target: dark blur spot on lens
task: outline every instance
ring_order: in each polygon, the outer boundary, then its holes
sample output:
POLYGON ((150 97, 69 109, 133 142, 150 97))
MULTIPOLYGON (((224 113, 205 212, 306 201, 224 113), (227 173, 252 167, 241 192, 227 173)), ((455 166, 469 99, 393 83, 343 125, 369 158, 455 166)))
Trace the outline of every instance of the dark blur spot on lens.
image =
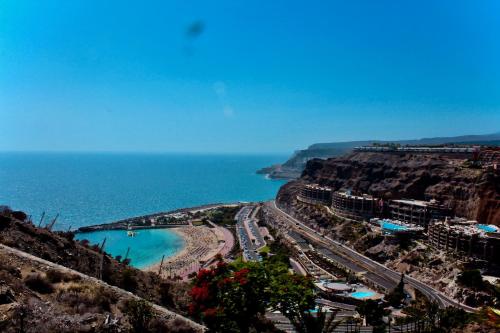
POLYGON ((186 36, 189 38, 194 39, 200 36, 203 32, 205 28, 205 26, 203 22, 199 20, 192 23, 187 27, 186 32, 186 36))

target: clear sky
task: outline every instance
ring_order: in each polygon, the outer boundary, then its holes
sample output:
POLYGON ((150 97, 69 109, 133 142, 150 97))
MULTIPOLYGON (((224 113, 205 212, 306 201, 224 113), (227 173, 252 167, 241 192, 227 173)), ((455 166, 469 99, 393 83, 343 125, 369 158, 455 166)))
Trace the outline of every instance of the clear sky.
POLYGON ((498 132, 500 128, 500 1, 421 1, 188 1, 49 1, 0 0, 0 150, 234 152, 288 152, 314 143, 363 139, 398 139, 498 132))

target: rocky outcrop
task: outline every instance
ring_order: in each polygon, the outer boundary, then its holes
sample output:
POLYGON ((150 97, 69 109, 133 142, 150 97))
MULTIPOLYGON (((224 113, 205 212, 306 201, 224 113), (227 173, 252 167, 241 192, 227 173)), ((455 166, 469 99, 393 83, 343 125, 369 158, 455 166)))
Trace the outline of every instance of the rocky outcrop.
POLYGON ((285 203, 295 195, 299 184, 304 182, 330 186, 336 190, 346 189, 369 194, 386 199, 410 198, 423 200, 436 199, 453 210, 457 216, 463 216, 483 223, 500 225, 500 174, 491 169, 472 168, 463 160, 452 159, 448 157, 433 155, 394 154, 359 152, 340 157, 324 160, 314 159, 308 162, 301 178, 282 187, 278 195, 278 200, 285 203))
POLYGON ((354 147, 361 146, 370 145, 374 143, 394 143, 402 145, 426 145, 449 144, 476 144, 492 146, 500 146, 500 132, 492 134, 484 135, 469 135, 453 137, 443 137, 425 138, 414 140, 383 141, 377 140, 353 141, 325 143, 317 143, 310 146, 306 149, 296 151, 286 162, 263 168, 256 173, 267 174, 270 178, 285 179, 294 179, 299 178, 308 161, 315 158, 324 159, 340 156, 345 154, 351 152, 354 147))
MULTIPOLYGON (((297 179, 301 174, 303 166, 299 167, 292 167, 284 165, 278 164, 272 166, 263 168, 257 171, 257 174, 264 174, 273 179, 283 179, 287 180, 292 179, 297 179)), ((305 161, 304 164, 305 166, 305 161)))

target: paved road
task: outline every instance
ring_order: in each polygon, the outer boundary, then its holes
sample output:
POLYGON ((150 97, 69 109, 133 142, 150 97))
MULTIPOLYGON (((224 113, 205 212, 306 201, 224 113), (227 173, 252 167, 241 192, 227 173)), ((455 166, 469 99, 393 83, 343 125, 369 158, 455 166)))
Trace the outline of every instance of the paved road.
POLYGON ((259 248, 263 247, 267 244, 266 243, 258 228, 257 222, 258 221, 254 219, 250 219, 246 221, 246 223, 255 240, 256 240, 256 247, 259 248))
POLYGON ((255 244, 251 241, 252 237, 249 235, 249 229, 244 225, 250 221, 251 221, 251 214, 255 206, 245 206, 239 210, 235 217, 236 221, 236 232, 240 243, 240 247, 243 251, 243 255, 245 260, 254 261, 261 261, 262 259, 258 253, 258 249, 263 245, 255 244))
MULTIPOLYGON (((328 237, 322 235, 307 226, 300 221, 286 213, 276 205, 275 201, 266 202, 266 206, 275 213, 287 220, 291 227, 302 234, 328 246, 329 249, 336 254, 358 265, 360 265, 373 275, 383 280, 391 280, 395 282, 399 281, 401 277, 400 273, 392 270, 377 262, 334 240, 328 237)), ((460 303, 456 301, 418 280, 405 275, 404 282, 408 285, 419 291, 431 301, 436 302, 440 308, 445 308, 449 306, 453 306, 471 312, 476 310, 476 309, 460 303)))

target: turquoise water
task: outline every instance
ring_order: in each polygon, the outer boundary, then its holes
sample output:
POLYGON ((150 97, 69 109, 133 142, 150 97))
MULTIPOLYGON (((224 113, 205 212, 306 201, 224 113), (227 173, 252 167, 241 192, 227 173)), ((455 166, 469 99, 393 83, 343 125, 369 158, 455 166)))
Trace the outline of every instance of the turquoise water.
POLYGON ((385 221, 382 221, 381 223, 381 227, 384 229, 392 231, 402 231, 407 230, 407 227, 405 226, 399 225, 385 221))
POLYGON ((362 299, 371 297, 375 295, 375 293, 371 291, 358 291, 350 294, 348 295, 351 297, 359 299, 362 299))
POLYGON ((61 214, 54 228, 64 230, 88 225, 104 223, 139 215, 216 202, 226 202, 268 200, 274 198, 279 188, 285 182, 270 180, 255 173, 257 169, 286 160, 286 155, 207 155, 185 154, 140 154, 96 153, 0 153, 0 205, 8 205, 15 209, 22 210, 32 215, 36 223, 45 210, 47 218, 53 218, 57 213, 61 214))
POLYGON ((105 251, 115 256, 120 255, 124 258, 129 247, 130 247, 129 256, 131 260, 131 265, 138 268, 144 268, 160 261, 164 254, 166 258, 171 256, 184 247, 184 241, 182 237, 175 233, 167 229, 144 229, 136 231, 136 237, 128 237, 126 230, 114 230, 85 233, 80 233, 76 235, 76 239, 87 239, 93 244, 101 244, 106 237, 105 251))
MULTIPOLYGON (((0 205, 7 205, 32 215, 33 220, 36 224, 45 210, 48 221, 60 214, 54 229, 64 230, 88 225, 99 224, 151 213, 218 202, 253 201, 273 199, 283 182, 271 180, 255 173, 258 168, 285 161, 286 155, 236 155, 148 154, 34 153, 0 153, 0 205)), ((94 244, 101 242, 107 236, 106 251, 114 255, 125 255, 127 247, 131 247, 130 257, 134 266, 143 268, 160 260, 163 254, 170 255, 183 248, 183 240, 171 232, 159 230, 141 230, 136 237, 127 237, 125 231, 110 231, 78 235, 77 238, 86 238, 94 244)))
POLYGON ((490 225, 478 224, 477 227, 478 228, 487 232, 498 232, 498 230, 496 226, 490 225))

